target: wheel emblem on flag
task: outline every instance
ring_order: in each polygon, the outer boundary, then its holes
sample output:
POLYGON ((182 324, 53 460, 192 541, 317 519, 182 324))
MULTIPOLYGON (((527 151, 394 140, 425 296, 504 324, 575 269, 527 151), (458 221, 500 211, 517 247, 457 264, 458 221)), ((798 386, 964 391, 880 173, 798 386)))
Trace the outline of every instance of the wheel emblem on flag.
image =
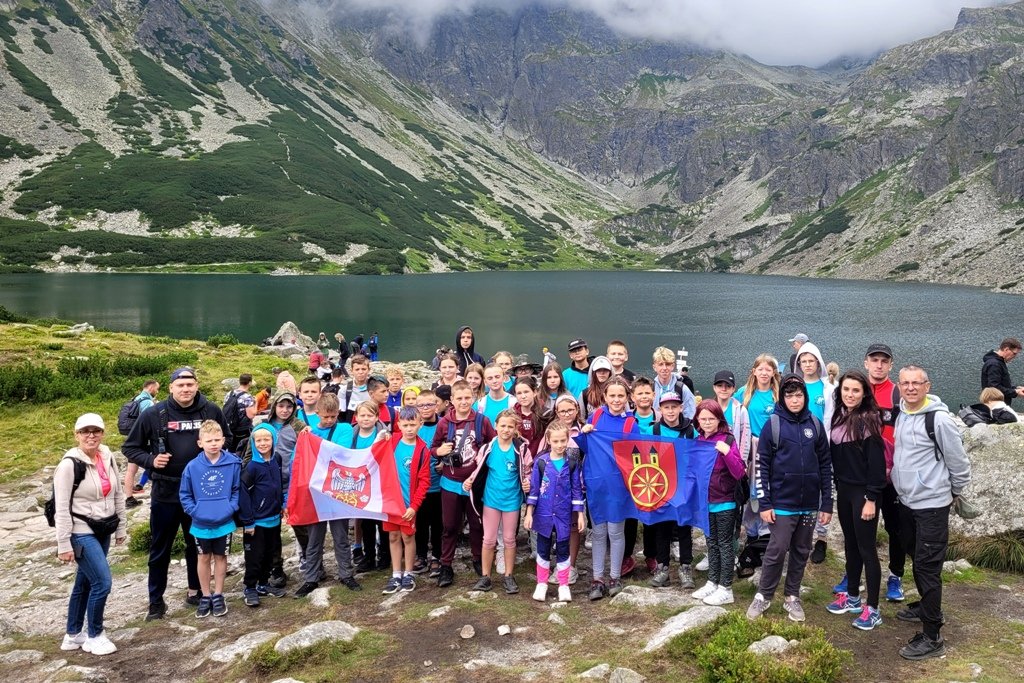
POLYGON ((368 469, 364 466, 354 467, 344 466, 332 460, 328 467, 322 491, 340 502, 362 510, 370 502, 370 477, 368 469))
POLYGON ((616 462, 623 475, 629 493, 638 510, 648 512, 659 508, 675 495, 676 484, 675 448, 669 443, 619 441, 614 444, 616 462))

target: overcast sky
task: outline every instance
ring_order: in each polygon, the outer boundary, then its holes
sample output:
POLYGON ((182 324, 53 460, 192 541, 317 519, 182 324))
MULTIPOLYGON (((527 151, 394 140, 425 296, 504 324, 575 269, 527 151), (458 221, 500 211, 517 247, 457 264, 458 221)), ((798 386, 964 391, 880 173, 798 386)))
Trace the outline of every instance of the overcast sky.
MULTIPOLYGON (((867 57, 885 49, 951 29, 963 5, 978 7, 1007 4, 1010 0, 539 0, 545 4, 592 11, 620 32, 638 37, 696 42, 701 45, 746 54, 764 63, 778 65, 799 64, 819 66, 839 56, 867 57)), ((514 7, 525 4, 527 0, 339 0, 337 4, 391 10, 399 21, 422 38, 428 34, 435 17, 448 12, 469 12, 478 7, 514 7)))

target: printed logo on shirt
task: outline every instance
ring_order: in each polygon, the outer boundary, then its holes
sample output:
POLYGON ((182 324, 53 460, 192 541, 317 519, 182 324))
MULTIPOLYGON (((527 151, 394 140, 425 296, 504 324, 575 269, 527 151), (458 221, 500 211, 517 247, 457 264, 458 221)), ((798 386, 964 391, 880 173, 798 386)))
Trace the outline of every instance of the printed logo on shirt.
POLYGON ((822 396, 818 396, 815 400, 816 405, 821 406, 825 405, 825 399, 823 395, 822 396))
POLYGON ((203 496, 211 498, 223 495, 225 484, 224 474, 218 469, 213 469, 206 472, 199 481, 199 487, 203 496))
POLYGON ((411 456, 406 459, 405 459, 403 463, 403 467, 408 470, 411 470, 412 461, 412 457, 411 456))
POLYGON ((883 409, 881 412, 881 416, 883 424, 888 424, 892 422, 893 418, 892 411, 888 409, 883 409))
POLYGON ((765 406, 764 410, 764 414, 769 415, 773 414, 775 406, 774 404, 770 404, 765 406))
POLYGON ((814 435, 813 429, 809 428, 804 428, 803 433, 804 437, 808 439, 812 439, 814 435))
POLYGON ((167 424, 167 428, 169 432, 181 432, 198 431, 203 421, 201 420, 191 420, 189 421, 169 421, 167 424))

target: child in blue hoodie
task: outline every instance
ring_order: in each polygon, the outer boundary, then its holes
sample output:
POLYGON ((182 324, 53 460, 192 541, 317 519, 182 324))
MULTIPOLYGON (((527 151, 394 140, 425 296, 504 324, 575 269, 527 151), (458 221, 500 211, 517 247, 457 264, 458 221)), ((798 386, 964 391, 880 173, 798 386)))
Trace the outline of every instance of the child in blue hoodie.
POLYGON ((239 498, 241 462, 234 454, 222 450, 225 440, 221 425, 213 420, 206 420, 201 424, 198 435, 198 444, 203 451, 187 464, 183 471, 179 493, 183 511, 192 519, 191 534, 195 539, 199 556, 198 570, 202 594, 196 612, 196 618, 226 615, 228 611, 223 594, 223 587, 227 566, 227 554, 232 534, 236 528, 234 518, 239 509, 239 498), (211 593, 211 569, 213 574, 213 590, 211 593))
POLYGON ((246 606, 259 607, 261 594, 282 597, 287 593, 283 588, 270 586, 269 581, 273 560, 281 550, 281 514, 284 498, 280 459, 274 452, 276 444, 276 429, 267 423, 262 423, 253 428, 250 438, 252 445, 252 458, 241 474, 241 485, 239 493, 240 520, 244 528, 244 539, 243 543, 245 564, 243 597, 246 606))

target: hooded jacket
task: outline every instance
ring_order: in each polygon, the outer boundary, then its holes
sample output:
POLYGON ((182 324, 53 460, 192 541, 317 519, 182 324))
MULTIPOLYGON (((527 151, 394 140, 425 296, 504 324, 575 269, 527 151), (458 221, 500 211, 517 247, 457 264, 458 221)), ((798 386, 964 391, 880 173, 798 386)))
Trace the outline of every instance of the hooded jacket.
MULTIPOLYGON (((731 502, 735 500, 736 485, 746 472, 746 466, 740 455, 738 444, 733 437, 733 442, 725 455, 718 453, 709 481, 708 502, 713 503, 731 502)), ((702 433, 697 440, 713 443, 726 442, 730 434, 718 433, 706 438, 702 433)))
POLYGON ((964 450, 960 434, 945 405, 938 396, 928 394, 924 407, 913 413, 907 413, 906 401, 901 401, 901 411, 896 423, 894 461, 891 476, 892 482, 902 504, 912 509, 940 508, 951 504, 953 496, 959 495, 971 481, 970 463, 964 450), (925 415, 930 412, 935 412, 935 433, 941 453, 927 434, 925 415))
POLYGON ((464 375, 468 366, 475 363, 484 365, 484 360, 481 355, 475 351, 475 333, 469 325, 465 325, 459 327, 455 337, 455 343, 453 347, 453 352, 458 359, 459 375, 464 375), (461 334, 468 329, 473 335, 472 341, 468 349, 463 349, 460 342, 461 334))
MULTIPOLYGON (((471 503, 478 514, 482 514, 484 495, 490 467, 485 465, 490 454, 497 443, 497 437, 480 448, 475 461, 475 468, 472 474, 471 503)), ((520 487, 522 490, 522 480, 529 479, 532 471, 533 457, 530 447, 523 438, 514 438, 512 442, 516 469, 519 474, 520 487)), ((524 489, 523 494, 524 499, 529 492, 524 489)))
POLYGON ((182 507, 185 513, 192 518, 193 525, 201 529, 215 529, 231 521, 239 510, 239 498, 241 462, 234 454, 224 451, 220 453, 216 463, 211 463, 201 450, 188 464, 183 471, 180 487, 180 498, 182 507))
POLYGON ((760 510, 779 509, 793 512, 812 510, 831 513, 833 508, 831 455, 824 425, 813 423, 816 419, 806 407, 807 394, 806 385, 800 375, 788 374, 782 379, 782 386, 793 383, 798 384, 805 398, 805 405, 796 415, 787 409, 782 390, 773 413, 779 416, 779 446, 776 452, 770 422, 763 428, 758 442, 756 482, 760 510))
MULTIPOLYGON (((494 439, 497 435, 489 419, 484 415, 481 424, 481 434, 475 434, 477 411, 471 411, 465 419, 456 418, 454 408, 443 417, 438 422, 430 448, 430 456, 442 462, 441 477, 461 485, 476 469, 476 455, 482 446, 494 439), (453 425, 455 447, 462 445, 463 449, 461 455, 462 465, 455 468, 448 456, 439 456, 437 450, 448 439, 449 425, 453 425), (462 438, 467 429, 470 433, 469 438, 462 438)), ((450 455, 456 454, 454 449, 450 455)))
MULTIPOLYGON (((253 450, 251 460, 244 467, 241 474, 241 485, 239 493, 239 518, 243 527, 250 528, 255 525, 273 527, 280 524, 280 517, 284 499, 280 459, 272 446, 269 462, 257 451, 253 450)), ((267 423, 262 423, 253 429, 253 438, 260 430, 270 433, 276 445, 276 429, 267 423)))
MULTIPOLYGON (((800 348, 796 355, 797 360, 804 353, 812 353, 818 361, 819 367, 819 376, 823 384, 823 394, 821 399, 822 403, 823 415, 821 419, 824 425, 831 425, 834 408, 834 392, 836 388, 835 384, 830 382, 826 370, 826 365, 820 351, 816 345, 811 342, 805 342, 800 348)), ((799 375, 802 379, 802 371, 799 367, 799 359, 797 362, 797 367, 793 368, 793 373, 799 375)))
POLYGON ((994 350, 991 350, 983 356, 983 365, 981 375, 981 388, 993 387, 997 389, 1003 393, 1004 400, 1009 406, 1017 395, 1009 373, 1006 361, 994 350))

